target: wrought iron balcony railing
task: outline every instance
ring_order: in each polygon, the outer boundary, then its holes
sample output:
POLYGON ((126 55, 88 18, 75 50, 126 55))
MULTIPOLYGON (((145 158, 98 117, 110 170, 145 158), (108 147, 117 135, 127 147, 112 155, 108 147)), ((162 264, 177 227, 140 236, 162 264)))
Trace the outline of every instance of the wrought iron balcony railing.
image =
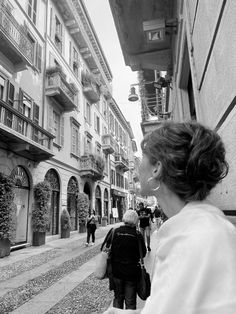
POLYGON ((0 2, 0 50, 15 66, 18 65, 20 70, 21 66, 29 65, 33 65, 34 53, 34 49, 33 45, 28 38, 23 26, 18 23, 9 10, 4 4, 2 0, 0 2))
POLYGON ((6 145, 8 149, 20 155, 32 160, 36 161, 40 161, 48 159, 53 156, 52 147, 54 135, 53 135, 46 130, 41 127, 30 119, 15 109, 10 105, 0 100, 0 141, 6 145))
POLYGON ((115 158, 115 167, 125 172, 129 170, 129 165, 128 158, 127 160, 124 156, 120 155, 116 155, 115 158))
POLYGON ((80 160, 80 175, 81 177, 85 177, 93 179, 95 181, 100 180, 104 177, 103 172, 103 170, 98 164, 92 155, 88 155, 90 156, 82 156, 80 160))
POLYGON ((46 95, 55 98, 56 101, 63 107, 66 112, 73 111, 76 107, 76 95, 77 93, 71 86, 64 78, 62 74, 59 72, 56 72, 52 73, 47 73, 46 90, 46 95))
POLYGON ((102 136, 102 146, 103 152, 107 154, 111 154, 114 153, 115 149, 115 142, 111 134, 106 134, 102 136))

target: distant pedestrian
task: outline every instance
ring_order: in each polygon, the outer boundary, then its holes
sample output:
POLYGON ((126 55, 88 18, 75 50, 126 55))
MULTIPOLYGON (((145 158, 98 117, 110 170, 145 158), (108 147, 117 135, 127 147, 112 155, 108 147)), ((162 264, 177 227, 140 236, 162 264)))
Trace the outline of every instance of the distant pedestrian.
POLYGON ((139 205, 138 216, 139 214, 139 225, 140 231, 143 236, 145 243, 146 241, 148 251, 151 251, 150 242, 151 224, 151 223, 153 219, 153 215, 150 208, 146 207, 145 207, 143 202, 140 202, 139 205))
MULTIPOLYGON (((146 255, 146 248, 141 234, 136 228, 138 221, 138 216, 135 210, 127 210, 123 217, 124 224, 114 230, 111 253, 112 259, 112 283, 114 294, 113 306, 116 308, 123 309, 125 304, 125 309, 136 309, 137 291, 137 284, 141 271, 139 261, 140 257, 138 244, 140 240, 143 257, 146 255)), ((108 233, 102 245, 102 249, 104 245, 109 246, 111 242, 113 228, 108 233)))
POLYGON ((96 226, 96 217, 94 209, 91 214, 88 216, 86 225, 87 229, 87 239, 86 246, 89 246, 90 241, 90 237, 92 237, 92 241, 91 245, 94 245, 95 243, 95 232, 97 227, 96 226))
POLYGON ((162 219, 161 215, 162 215, 160 206, 158 205, 156 206, 155 207, 154 212, 154 216, 156 221, 156 225, 157 229, 159 229, 163 222, 162 219))

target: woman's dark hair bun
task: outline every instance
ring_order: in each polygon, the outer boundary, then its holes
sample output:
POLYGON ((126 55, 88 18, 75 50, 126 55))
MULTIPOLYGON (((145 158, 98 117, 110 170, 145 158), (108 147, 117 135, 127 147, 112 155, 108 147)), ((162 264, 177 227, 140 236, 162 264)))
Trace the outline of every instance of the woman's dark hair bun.
POLYGON ((143 151, 148 157, 151 163, 155 164, 158 160, 162 162, 162 173, 160 178, 169 188, 183 199, 187 201, 194 200, 203 200, 210 193, 211 189, 227 175, 228 171, 228 165, 225 159, 225 150, 224 145, 220 137, 216 132, 211 130, 196 122, 183 123, 165 122, 157 129, 145 137, 141 145, 143 151))

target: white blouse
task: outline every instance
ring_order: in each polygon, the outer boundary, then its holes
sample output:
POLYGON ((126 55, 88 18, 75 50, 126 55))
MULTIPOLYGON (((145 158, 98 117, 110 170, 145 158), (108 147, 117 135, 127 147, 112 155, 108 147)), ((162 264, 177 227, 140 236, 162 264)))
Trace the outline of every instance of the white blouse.
POLYGON ((209 204, 200 202, 190 202, 178 214, 172 217, 162 225, 159 231, 159 240, 157 252, 155 269, 152 281, 151 294, 147 300, 141 314, 236 314, 236 229, 227 219, 224 215, 221 210, 209 204))

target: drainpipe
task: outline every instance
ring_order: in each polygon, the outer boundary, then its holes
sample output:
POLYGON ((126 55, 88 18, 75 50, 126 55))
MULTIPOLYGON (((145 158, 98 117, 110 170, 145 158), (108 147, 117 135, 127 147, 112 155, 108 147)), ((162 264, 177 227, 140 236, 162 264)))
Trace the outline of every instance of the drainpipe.
POLYGON ((42 106, 43 111, 42 112, 42 127, 43 129, 45 124, 44 122, 46 106, 46 100, 45 89, 46 71, 46 64, 47 56, 46 58, 47 48, 47 36, 48 18, 48 0, 46 0, 46 23, 45 27, 46 29, 44 35, 45 42, 44 45, 44 57, 43 68, 42 75, 43 73, 42 88, 42 92, 43 98, 42 96, 43 101, 42 106))

